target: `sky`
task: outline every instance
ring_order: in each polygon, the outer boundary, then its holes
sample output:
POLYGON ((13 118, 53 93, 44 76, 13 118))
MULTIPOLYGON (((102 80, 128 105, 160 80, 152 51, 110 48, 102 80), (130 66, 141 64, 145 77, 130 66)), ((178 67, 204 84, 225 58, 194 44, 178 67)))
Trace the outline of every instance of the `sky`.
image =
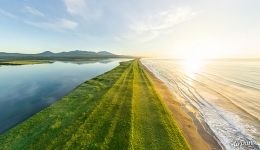
POLYGON ((72 50, 109 51, 118 54, 124 54, 137 56, 156 57, 175 57, 179 58, 188 57, 214 58, 225 57, 260 57, 260 0, 159 0, 74 0, 0 0, 0 51, 5 52, 32 53, 37 53, 48 50, 54 52, 68 51, 72 50))

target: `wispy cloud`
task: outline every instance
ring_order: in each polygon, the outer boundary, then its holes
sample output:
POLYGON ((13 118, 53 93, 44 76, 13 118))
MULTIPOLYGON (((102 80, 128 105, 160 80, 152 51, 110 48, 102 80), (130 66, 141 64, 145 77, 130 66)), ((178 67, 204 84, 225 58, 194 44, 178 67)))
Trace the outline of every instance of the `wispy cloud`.
POLYGON ((183 8, 178 8, 175 10, 170 10, 159 12, 157 14, 147 17, 147 19, 145 20, 137 21, 137 22, 133 24, 132 29, 133 29, 139 32, 142 32, 158 30, 163 30, 171 28, 178 24, 179 24, 186 21, 190 19, 195 15, 197 14, 195 11, 194 13, 190 7, 181 7, 183 8))
POLYGON ((85 11, 86 11, 88 7, 87 6, 86 0, 64 0, 67 10, 70 14, 76 15, 80 15, 85 11))
POLYGON ((67 30, 71 30, 75 29, 78 25, 78 23, 71 20, 65 19, 57 19, 53 21, 43 22, 38 22, 26 21, 27 24, 40 28, 45 29, 49 29, 60 32, 67 30))
POLYGON ((131 26, 129 27, 131 31, 128 35, 124 35, 124 38, 132 38, 136 39, 137 38, 141 39, 141 41, 149 41, 155 38, 161 34, 167 32, 172 29, 178 25, 191 19, 196 15, 198 14, 198 12, 194 12, 190 7, 178 7, 180 8, 166 10, 155 13, 155 15, 143 16, 142 15, 140 20, 140 18, 131 22, 133 23, 129 25, 131 26))
POLYGON ((1 14, 10 18, 17 18, 17 16, 13 14, 2 9, 0 9, 0 14, 1 14))
POLYGON ((101 10, 96 8, 94 9, 93 9, 88 5, 87 0, 64 0, 64 3, 66 7, 66 9, 69 14, 82 17, 84 19, 89 19, 98 18, 101 14, 101 10))
POLYGON ((44 17, 46 15, 37 9, 29 6, 25 6, 24 9, 24 11, 31 14, 31 15, 44 17))
POLYGON ((37 9, 33 7, 29 6, 25 6, 24 8, 24 12, 31 14, 31 15, 41 17, 41 21, 26 20, 25 23, 29 25, 44 29, 48 30, 59 31, 57 32, 62 32, 66 30, 72 30, 76 28, 77 28, 78 24, 77 22, 67 19, 63 18, 58 18, 47 16, 44 13, 37 9))

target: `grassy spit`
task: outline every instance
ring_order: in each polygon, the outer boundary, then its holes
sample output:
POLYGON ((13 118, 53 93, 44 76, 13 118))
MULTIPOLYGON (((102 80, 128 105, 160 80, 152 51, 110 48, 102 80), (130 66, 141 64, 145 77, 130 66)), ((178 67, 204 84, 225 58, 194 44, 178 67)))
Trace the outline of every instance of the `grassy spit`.
POLYGON ((24 65, 37 64, 52 63, 52 61, 44 60, 12 60, 8 61, 0 61, 0 65, 24 65))
POLYGON ((133 61, 124 62, 114 69, 82 84, 68 95, 63 98, 49 107, 43 110, 24 122, 0 136, 0 149, 121 149, 172 149, 181 150, 189 149, 189 147, 176 125, 172 117, 162 101, 159 94, 151 83, 149 78, 137 59, 133 61))

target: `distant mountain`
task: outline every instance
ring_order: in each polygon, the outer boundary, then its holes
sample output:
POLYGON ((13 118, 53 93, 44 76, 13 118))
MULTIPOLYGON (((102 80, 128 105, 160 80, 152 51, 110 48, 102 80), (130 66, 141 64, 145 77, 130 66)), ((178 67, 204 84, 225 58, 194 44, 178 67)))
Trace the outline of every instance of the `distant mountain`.
POLYGON ((101 51, 96 54, 103 55, 114 55, 112 53, 105 51, 101 51))
POLYGON ((46 52, 39 53, 38 56, 51 56, 56 55, 50 51, 44 51, 46 52))
POLYGON ((0 52, 0 59, 75 59, 94 58, 113 58, 124 57, 128 57, 126 56, 118 55, 105 51, 96 52, 90 51, 75 50, 73 51, 54 53, 50 51, 46 51, 41 53, 35 54, 26 54, 14 53, 10 53, 0 52))
POLYGON ((0 52, 0 58, 3 57, 9 57, 22 56, 26 55, 26 54, 12 53, 10 53, 0 52))

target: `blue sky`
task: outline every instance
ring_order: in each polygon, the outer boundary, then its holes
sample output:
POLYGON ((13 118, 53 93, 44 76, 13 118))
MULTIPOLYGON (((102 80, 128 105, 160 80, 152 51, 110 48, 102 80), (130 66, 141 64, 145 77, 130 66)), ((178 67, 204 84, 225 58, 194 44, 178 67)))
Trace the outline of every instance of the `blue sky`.
POLYGON ((48 50, 55 52, 79 49, 97 51, 105 50, 120 54, 169 57, 183 57, 187 55, 193 55, 202 54, 206 57, 256 57, 260 56, 260 0, 220 0, 216 1, 210 0, 132 0, 125 1, 119 0, 15 0, 0 0, 0 51, 11 52, 32 53, 36 53, 48 50))

